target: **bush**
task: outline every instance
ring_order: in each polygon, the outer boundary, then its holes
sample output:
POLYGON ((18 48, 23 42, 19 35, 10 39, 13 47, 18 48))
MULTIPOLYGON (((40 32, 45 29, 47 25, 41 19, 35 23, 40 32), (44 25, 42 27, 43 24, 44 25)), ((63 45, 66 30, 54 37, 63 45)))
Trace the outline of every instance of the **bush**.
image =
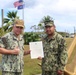
POLYGON ((39 35, 37 33, 33 32, 25 32, 24 35, 24 39, 25 43, 23 43, 28 45, 30 41, 31 42, 39 41, 39 35))

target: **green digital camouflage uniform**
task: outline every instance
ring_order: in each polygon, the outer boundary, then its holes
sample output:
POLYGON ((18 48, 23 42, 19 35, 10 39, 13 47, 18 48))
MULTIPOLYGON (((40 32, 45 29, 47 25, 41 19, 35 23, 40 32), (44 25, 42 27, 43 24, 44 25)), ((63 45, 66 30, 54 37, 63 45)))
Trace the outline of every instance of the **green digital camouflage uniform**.
POLYGON ((13 50, 15 47, 19 47, 20 51, 21 52, 17 55, 13 54, 15 55, 11 54, 7 55, 9 54, 3 54, 2 57, 2 72, 3 74, 1 75, 22 75, 23 67, 24 64, 23 59, 24 52, 24 48, 23 45, 24 47, 24 42, 23 37, 24 36, 20 35, 20 40, 17 40, 19 39, 15 37, 13 32, 9 32, 11 33, 8 33, 4 36, 2 38, 0 42, 0 46, 5 48, 9 50, 13 50))
MULTIPOLYGON (((56 32, 55 33, 53 37, 49 39, 47 36, 42 38, 43 43, 44 57, 42 60, 42 75, 58 75, 57 72, 59 70, 64 71, 64 67, 67 62, 67 55, 68 57, 67 53, 65 41, 61 35, 56 32)), ((64 75, 64 74, 65 73, 61 74, 64 75)))

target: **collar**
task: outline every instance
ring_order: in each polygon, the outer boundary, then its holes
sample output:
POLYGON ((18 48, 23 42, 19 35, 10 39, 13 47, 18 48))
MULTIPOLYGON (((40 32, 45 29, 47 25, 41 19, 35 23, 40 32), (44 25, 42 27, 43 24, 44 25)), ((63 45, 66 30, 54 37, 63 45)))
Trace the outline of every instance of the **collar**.
POLYGON ((54 40, 57 34, 57 32, 55 32, 53 36, 50 38, 49 39, 47 34, 46 37, 44 39, 48 40, 46 41, 54 40))
POLYGON ((15 35, 13 31, 9 33, 13 36, 13 39, 18 40, 20 40, 21 41, 23 37, 24 36, 20 35, 17 37, 15 35), (19 37, 19 38, 18 39, 18 37, 19 37))

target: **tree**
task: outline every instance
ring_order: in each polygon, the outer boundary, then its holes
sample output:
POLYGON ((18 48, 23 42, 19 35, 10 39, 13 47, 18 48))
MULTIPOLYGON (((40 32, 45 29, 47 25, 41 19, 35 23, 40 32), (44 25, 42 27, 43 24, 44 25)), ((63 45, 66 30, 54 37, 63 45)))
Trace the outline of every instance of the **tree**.
POLYGON ((4 35, 4 31, 3 28, 0 28, 0 37, 4 35))
POLYGON ((34 25, 30 27, 30 29, 34 29, 36 33, 36 30, 38 30, 37 26, 35 25, 34 25))
POLYGON ((42 20, 41 19, 40 23, 44 23, 45 24, 51 20, 52 22, 53 20, 53 18, 48 15, 46 16, 44 16, 42 20))
POLYGON ((53 21, 53 18, 47 15, 48 16, 44 16, 38 25, 34 25, 30 27, 30 29, 34 29, 36 33, 37 30, 39 32, 44 31, 44 25, 48 22, 53 21))
POLYGON ((44 31, 44 25, 48 22, 53 21, 53 18, 49 16, 44 16, 38 25, 38 29, 42 31, 43 29, 44 31))
POLYGON ((12 30, 12 25, 15 20, 15 19, 19 19, 19 17, 17 15, 17 11, 13 12, 15 11, 10 12, 10 10, 7 14, 7 18, 4 18, 4 23, 3 28, 5 32, 8 32, 12 30))
POLYGON ((38 30, 41 31, 45 28, 44 27, 42 23, 39 23, 38 26, 38 30))
POLYGON ((38 34, 35 32, 25 32, 24 34, 24 38, 25 44, 29 44, 29 42, 39 41, 40 39, 38 38, 40 38, 38 34))

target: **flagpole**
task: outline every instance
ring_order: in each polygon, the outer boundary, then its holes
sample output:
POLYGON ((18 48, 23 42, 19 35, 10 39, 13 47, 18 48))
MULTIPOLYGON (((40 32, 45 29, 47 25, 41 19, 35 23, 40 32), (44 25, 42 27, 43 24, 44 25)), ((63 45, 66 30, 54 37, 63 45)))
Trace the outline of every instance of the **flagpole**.
POLYGON ((24 21, 24 1, 22 0, 20 0, 16 2, 15 1, 14 6, 18 8, 16 9, 22 9, 22 18, 24 21))
POLYGON ((4 33, 3 25, 4 23, 4 19, 3 21, 4 17, 4 11, 5 10, 1 9, 2 21, 2 32, 3 30, 2 36, 4 33))
POLYGON ((22 19, 24 20, 24 0, 21 0, 23 3, 22 15, 22 19))
POLYGON ((22 12, 23 20, 24 22, 24 0, 23 2, 23 7, 22 12))
POLYGON ((24 7, 22 10, 22 17, 24 21, 24 7))
POLYGON ((4 13, 3 9, 1 9, 2 15, 2 28, 3 26, 4 20, 3 22, 4 13))

